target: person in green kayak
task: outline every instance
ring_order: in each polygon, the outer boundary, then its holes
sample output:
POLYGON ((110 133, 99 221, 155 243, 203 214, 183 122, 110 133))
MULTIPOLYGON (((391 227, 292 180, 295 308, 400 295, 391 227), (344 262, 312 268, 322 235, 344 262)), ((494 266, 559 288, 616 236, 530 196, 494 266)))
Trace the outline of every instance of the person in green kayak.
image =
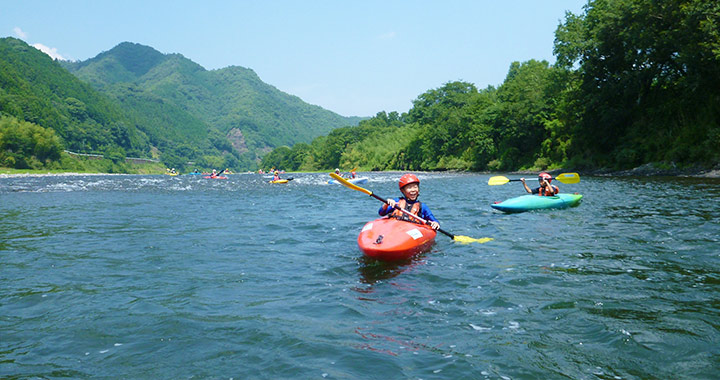
POLYGON ((559 188, 556 186, 551 184, 552 178, 550 174, 543 172, 538 175, 539 187, 534 189, 530 189, 530 187, 525 183, 525 178, 521 178, 520 180, 524 187, 527 192, 532 194, 536 194, 540 196, 553 196, 559 193, 559 188))
POLYGON ((419 221, 406 215, 398 210, 401 208, 430 222, 429 225, 436 230, 440 228, 439 223, 430 210, 426 205, 418 200, 419 194, 419 186, 420 182, 417 176, 408 173, 403 175, 399 181, 399 187, 404 197, 392 199, 390 198, 385 201, 388 202, 380 208, 378 212, 381 217, 389 214, 393 217, 404 220, 417 222, 419 221))

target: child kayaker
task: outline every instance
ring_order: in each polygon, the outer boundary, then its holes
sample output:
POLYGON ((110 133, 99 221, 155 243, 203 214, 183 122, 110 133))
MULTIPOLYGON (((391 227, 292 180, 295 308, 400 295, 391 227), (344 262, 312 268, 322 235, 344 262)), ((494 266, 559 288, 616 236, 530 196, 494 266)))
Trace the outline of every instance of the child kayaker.
POLYGON ((273 181, 277 181, 280 180, 279 171, 276 170, 274 173, 273 181))
POLYGON ((543 172, 538 175, 539 187, 534 189, 530 189, 526 183, 524 178, 519 179, 527 192, 532 194, 536 194, 542 196, 551 196, 555 195, 560 192, 557 186, 551 184, 552 178, 550 174, 543 172))
POLYGON ((430 210, 426 205, 418 200, 419 194, 419 188, 420 180, 413 174, 404 174, 399 181, 399 187, 404 197, 392 199, 387 199, 387 203, 380 208, 378 212, 380 216, 384 216, 390 214, 391 217, 395 217, 401 219, 417 222, 419 221, 406 215, 397 209, 402 208, 426 220, 430 221, 430 226, 436 230, 440 228, 439 223, 430 210))

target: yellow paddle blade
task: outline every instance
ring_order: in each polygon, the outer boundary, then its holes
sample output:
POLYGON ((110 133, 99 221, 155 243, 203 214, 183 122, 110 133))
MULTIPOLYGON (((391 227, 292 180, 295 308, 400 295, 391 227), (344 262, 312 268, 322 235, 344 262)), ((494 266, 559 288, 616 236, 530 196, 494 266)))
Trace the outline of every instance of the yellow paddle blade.
POLYGON ((507 183, 510 181, 507 177, 503 176, 493 176, 495 177, 491 177, 488 181, 488 185, 493 186, 498 185, 502 185, 507 183))
POLYGON ((580 178, 578 173, 562 173, 555 177, 555 179, 556 179, 562 183, 567 184, 573 184, 578 183, 580 182, 580 178))
POLYGON ((334 173, 330 173, 329 175, 334 179, 336 180, 345 186, 354 190, 360 191, 368 195, 372 195, 372 192, 366 189, 360 187, 347 181, 347 180, 338 175, 334 173))
POLYGON ((458 235, 454 235, 453 240, 462 244, 479 243, 485 243, 490 241, 494 239, 492 238, 479 238, 479 239, 466 236, 458 235))

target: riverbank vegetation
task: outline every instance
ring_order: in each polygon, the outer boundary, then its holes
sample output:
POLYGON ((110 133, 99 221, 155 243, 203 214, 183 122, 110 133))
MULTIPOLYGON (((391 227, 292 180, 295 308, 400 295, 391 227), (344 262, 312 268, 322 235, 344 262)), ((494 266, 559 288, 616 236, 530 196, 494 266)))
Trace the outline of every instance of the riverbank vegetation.
POLYGON ((420 95, 407 114, 381 112, 357 126, 337 129, 311 143, 279 148, 264 157, 262 166, 284 168, 288 170, 306 170, 359 167, 365 170, 532 170, 565 168, 622 170, 652 163, 660 167, 712 167, 720 163, 720 3, 697 0, 669 1, 635 0, 595 0, 588 3, 582 16, 568 13, 556 32, 554 49, 557 64, 534 60, 512 63, 504 82, 500 86, 477 89, 473 84, 461 81, 451 82, 420 95))
POLYGON ((39 125, 7 116, 0 116, 0 168, 6 168, 1 171, 5 174, 17 173, 78 172, 124 173, 148 174, 164 172, 165 166, 159 162, 151 162, 139 163, 128 160, 123 149, 115 147, 107 148, 103 155, 84 155, 70 154, 64 150, 61 140, 55 133, 53 129, 44 128, 39 125))
POLYGON ((466 81, 451 81, 419 95, 407 113, 381 111, 369 119, 343 117, 305 103, 262 82, 252 70, 238 67, 209 71, 178 54, 166 55, 146 46, 126 42, 87 61, 59 63, 19 39, 0 38, 0 165, 19 169, 118 172, 133 172, 133 156, 163 163, 156 165, 160 174, 167 166, 181 170, 227 168, 237 171, 276 168, 297 172, 357 168, 364 170, 411 170, 506 171, 566 168, 616 171, 652 165, 659 168, 717 167, 720 162, 720 3, 703 0, 590 0, 580 15, 568 13, 555 31, 555 64, 539 60, 511 63, 503 84, 481 88, 466 81))

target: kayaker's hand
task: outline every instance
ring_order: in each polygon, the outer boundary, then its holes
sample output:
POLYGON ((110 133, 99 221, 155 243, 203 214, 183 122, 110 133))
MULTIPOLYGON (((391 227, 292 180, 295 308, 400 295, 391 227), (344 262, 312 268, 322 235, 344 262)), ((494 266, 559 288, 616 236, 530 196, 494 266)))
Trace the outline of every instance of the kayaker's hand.
POLYGON ((524 185, 525 183, 525 178, 520 178, 520 180, 524 185))
POLYGON ((393 208, 396 204, 396 202, 392 199, 387 199, 386 201, 387 203, 389 208, 393 208))
POLYGON ((430 221, 429 224, 434 230, 438 230, 440 227, 439 223, 434 221, 430 221))

